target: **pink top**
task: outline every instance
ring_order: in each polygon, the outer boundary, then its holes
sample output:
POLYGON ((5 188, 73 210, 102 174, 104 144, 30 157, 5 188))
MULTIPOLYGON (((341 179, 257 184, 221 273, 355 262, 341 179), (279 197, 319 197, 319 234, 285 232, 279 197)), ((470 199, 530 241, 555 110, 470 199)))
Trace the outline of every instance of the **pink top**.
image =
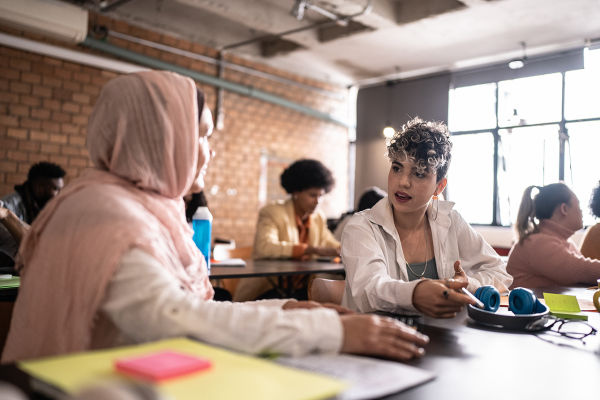
POLYGON ((595 284, 600 277, 600 261, 583 257, 575 244, 569 239, 575 232, 549 219, 542 219, 539 225, 539 233, 533 234, 526 239, 523 244, 515 244, 510 252, 506 271, 515 278, 511 288, 520 287, 532 288, 544 286, 566 286, 578 283, 595 284))
POLYGON ((23 240, 20 250, 24 261, 21 284, 3 356, 3 362, 88 350, 96 318, 108 284, 124 254, 132 248, 142 249, 158 260, 164 269, 178 281, 181 286, 203 300, 211 299, 213 295, 204 259, 192 241, 192 232, 185 220, 182 196, 188 191, 195 177, 198 152, 198 120, 196 87, 192 80, 173 73, 152 71, 123 76, 106 83, 89 119, 87 140, 91 159, 96 168, 89 168, 46 205, 23 240))

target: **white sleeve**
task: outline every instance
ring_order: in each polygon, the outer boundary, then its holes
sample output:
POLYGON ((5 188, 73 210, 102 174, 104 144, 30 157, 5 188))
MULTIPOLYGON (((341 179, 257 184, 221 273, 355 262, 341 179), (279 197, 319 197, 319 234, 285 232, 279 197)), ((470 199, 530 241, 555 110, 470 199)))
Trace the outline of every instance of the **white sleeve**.
POLYGON ((342 258, 346 273, 346 284, 350 289, 351 295, 358 311, 367 312, 378 310, 390 312, 403 313, 407 311, 417 312, 412 303, 412 297, 414 289, 421 281, 417 280, 410 282, 392 278, 389 273, 386 258, 383 250, 377 242, 373 229, 363 216, 356 216, 345 227, 342 236, 342 258))
POLYGON ((453 218, 453 223, 456 222, 459 230, 458 235, 458 247, 461 266, 465 271, 468 278, 468 290, 473 294, 480 286, 491 285, 497 288, 501 293, 506 292, 512 283, 513 279, 506 269, 506 264, 480 234, 473 229, 457 212, 455 214, 457 218, 453 218))
POLYGON ((108 286, 106 296, 101 309, 122 332, 137 342, 145 342, 171 337, 190 336, 207 343, 253 354, 267 351, 297 356, 311 352, 334 353, 339 352, 342 344, 343 330, 340 318, 335 311, 328 309, 283 311, 280 307, 286 300, 240 303, 206 301, 180 288, 178 283, 160 264, 154 257, 140 249, 132 249, 124 255, 108 286))

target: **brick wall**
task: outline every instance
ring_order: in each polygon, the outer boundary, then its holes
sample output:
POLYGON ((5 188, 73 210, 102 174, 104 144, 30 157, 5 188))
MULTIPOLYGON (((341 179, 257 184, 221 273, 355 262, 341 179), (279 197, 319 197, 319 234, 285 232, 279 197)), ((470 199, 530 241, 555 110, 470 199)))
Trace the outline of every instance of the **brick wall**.
MULTIPOLYGON (((259 164, 261 150, 265 148, 271 158, 284 159, 314 158, 320 160, 332 170, 337 182, 335 189, 324 199, 323 208, 330 217, 346 211, 348 192, 347 162, 348 144, 346 129, 279 106, 231 93, 224 92, 225 128, 214 133, 211 144, 217 153, 210 166, 206 179, 207 198, 214 217, 214 237, 234 238, 239 245, 252 245, 258 208, 259 164), (209 192, 215 185, 220 188, 214 195, 209 192)), ((112 72, 6 47, 0 45, 0 197, 13 191, 13 185, 24 182, 31 164, 41 161, 50 161, 61 165, 67 172, 67 183, 91 165, 85 143, 87 120, 103 85, 118 74, 112 72)), ((347 106, 345 101, 334 100, 319 94, 226 69, 225 79, 257 88, 325 112, 342 112, 347 106)), ((101 24, 115 31, 216 58, 217 50, 140 28, 90 13, 90 26, 101 24)), ((216 75, 216 66, 115 39, 109 39, 113 44, 206 74, 216 75)), ((342 89, 229 55, 226 60, 318 87, 338 91, 342 89)), ((2 32, 110 58, 105 54, 55 41, 36 35, 0 26, 2 32)), ((208 106, 215 112, 216 88, 199 83, 199 88, 206 92, 208 106)))

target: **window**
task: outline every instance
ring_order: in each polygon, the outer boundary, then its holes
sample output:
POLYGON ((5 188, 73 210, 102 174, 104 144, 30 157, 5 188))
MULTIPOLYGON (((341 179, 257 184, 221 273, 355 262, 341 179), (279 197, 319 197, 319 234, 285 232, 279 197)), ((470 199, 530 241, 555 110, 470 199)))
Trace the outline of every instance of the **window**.
POLYGON ((506 129, 499 130, 503 155, 502 167, 505 177, 503 182, 499 182, 499 186, 503 188, 504 197, 499 204, 502 225, 510 225, 515 223, 524 190, 530 185, 542 186, 556 181, 559 173, 558 161, 559 147, 558 135, 559 125, 544 125, 540 126, 506 129))
POLYGON ((552 74, 499 82, 499 108, 498 115, 500 127, 534 124, 552 122, 557 122, 561 120, 562 93, 562 76, 560 73, 552 74))
POLYGON ((483 224, 492 224, 493 182, 488 179, 493 176, 494 136, 489 132, 484 133, 462 135, 452 137, 453 146, 451 166, 448 172, 448 188, 446 192, 447 197, 451 198, 456 204, 454 208, 459 212, 464 219, 472 223, 483 224))
POLYGON ((459 131, 466 131, 484 129, 491 129, 496 127, 496 83, 487 84, 460 88, 456 89, 451 89, 449 94, 450 98, 449 105, 449 129, 454 132, 459 131))
POLYGON ((594 218, 590 215, 589 204, 592 191, 598 184, 600 180, 600 170, 598 167, 597 152, 600 147, 600 121, 572 123, 567 124, 567 128, 570 136, 569 142, 566 147, 565 174, 565 181, 572 189, 579 199, 583 213, 584 225, 591 225, 595 223, 594 218))
POLYGON ((570 71, 566 73, 565 82, 565 119, 572 120, 600 117, 600 70, 586 69, 584 70, 570 71))
POLYGON ((585 69, 496 82, 483 85, 456 88, 449 91, 449 127, 454 145, 452 162, 449 171, 447 198, 456 203, 455 207, 468 223, 510 226, 515 223, 523 192, 530 185, 542 186, 562 180, 571 187, 580 200, 585 225, 593 225, 594 219, 589 213, 589 202, 592 190, 600 180, 600 171, 597 167, 596 153, 600 146, 600 50, 585 51, 585 69))

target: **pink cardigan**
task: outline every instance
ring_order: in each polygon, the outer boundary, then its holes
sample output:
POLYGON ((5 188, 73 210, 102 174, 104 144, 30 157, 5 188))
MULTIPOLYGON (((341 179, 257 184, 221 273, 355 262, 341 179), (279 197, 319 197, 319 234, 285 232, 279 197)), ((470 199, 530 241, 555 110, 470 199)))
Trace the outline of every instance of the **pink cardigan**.
POLYGON ((563 226, 548 219, 540 220, 539 232, 528 237, 523 244, 515 244, 511 250, 507 265, 507 271, 514 279, 511 289, 517 287, 524 287, 531 288, 543 286, 566 286, 578 283, 596 284, 596 280, 600 278, 600 260, 585 258, 569 238, 575 232, 563 226))

